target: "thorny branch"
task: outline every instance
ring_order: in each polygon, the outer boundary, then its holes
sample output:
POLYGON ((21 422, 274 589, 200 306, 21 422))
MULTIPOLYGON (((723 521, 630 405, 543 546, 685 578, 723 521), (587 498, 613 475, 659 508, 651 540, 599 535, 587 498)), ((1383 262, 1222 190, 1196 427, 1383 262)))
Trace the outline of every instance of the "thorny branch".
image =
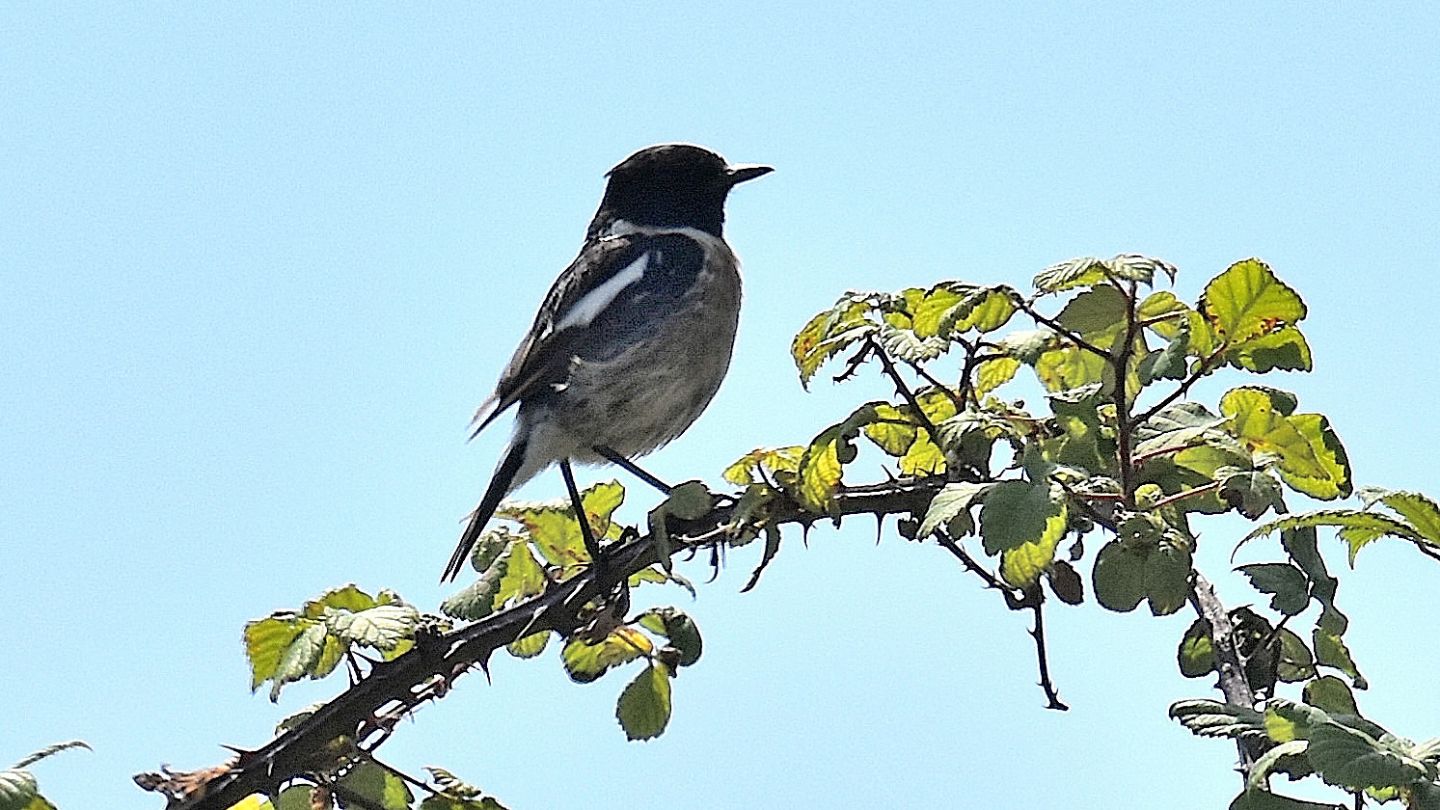
POLYGON ((1029 609, 1034 613, 1034 626, 1030 632, 1036 647, 1040 684, 1045 694, 1048 708, 1065 712, 1069 707, 1060 700, 1050 675, 1045 640, 1042 608, 1044 596, 1038 584, 1026 589, 1017 589, 1008 585, 978 563, 944 530, 936 531, 937 542, 959 560, 964 568, 981 579, 988 588, 1000 591, 1008 608, 1015 611, 1029 609))
MULTIPOLYGON (((589 568, 528 601, 448 633, 417 634, 414 649, 391 661, 377 663, 368 676, 259 749, 243 752, 224 765, 187 773, 166 772, 136 775, 139 786, 168 795, 167 810, 224 810, 253 794, 273 793, 287 781, 314 771, 316 754, 339 737, 349 737, 365 751, 387 737, 394 724, 433 698, 443 697, 455 680, 479 665, 483 668, 494 651, 528 634, 549 630, 568 635, 581 625, 580 613, 585 604, 611 592, 634 573, 659 561, 652 537, 647 534, 618 544, 607 551, 607 566, 589 568)), ((937 481, 896 481, 841 490, 836 496, 835 515, 912 513, 924 509, 943 482, 937 481)), ((672 555, 691 550, 718 536, 733 518, 734 504, 726 503, 696 521, 676 521, 670 526, 672 555)), ((782 499, 775 504, 770 517, 777 523, 809 523, 817 517, 782 499)))

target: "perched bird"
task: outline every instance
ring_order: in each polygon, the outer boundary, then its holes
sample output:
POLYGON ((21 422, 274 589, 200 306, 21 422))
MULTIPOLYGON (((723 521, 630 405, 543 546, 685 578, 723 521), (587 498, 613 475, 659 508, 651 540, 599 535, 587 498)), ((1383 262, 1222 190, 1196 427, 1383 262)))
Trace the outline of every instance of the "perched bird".
POLYGON ((738 318, 742 288, 736 256, 723 238, 724 204, 733 186, 773 171, 765 165, 728 165, 720 155, 695 145, 669 144, 642 148, 609 171, 606 190, 579 254, 554 283, 494 391, 474 416, 472 438, 512 405, 518 405, 513 435, 441 579, 454 579, 502 498, 551 465, 559 464, 592 558, 599 559, 599 549, 583 517, 570 463, 616 463, 664 491, 667 487, 629 461, 663 446, 684 432, 708 405, 728 369, 738 318))

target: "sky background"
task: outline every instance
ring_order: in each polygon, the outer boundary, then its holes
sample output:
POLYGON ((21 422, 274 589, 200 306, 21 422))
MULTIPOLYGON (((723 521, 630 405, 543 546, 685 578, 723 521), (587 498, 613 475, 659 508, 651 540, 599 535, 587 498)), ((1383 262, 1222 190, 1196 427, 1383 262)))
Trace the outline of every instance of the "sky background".
MULTIPOLYGON (((249 692, 242 624, 346 582, 393 589, 428 611, 452 590, 435 582, 505 440, 503 426, 466 445, 464 431, 555 275, 573 256, 611 165, 645 144, 684 139, 778 171, 734 194, 726 234, 745 260, 747 295, 732 373, 704 418, 646 465, 665 480, 708 479, 753 446, 802 442, 864 400, 890 394, 876 375, 803 393, 786 350, 797 327, 846 289, 894 289, 952 279, 1023 284, 1042 267, 1076 255, 1145 252, 1179 265, 1178 295, 1189 300, 1230 261, 1259 255, 1308 300, 1316 373, 1270 378, 1333 420, 1362 483, 1440 492, 1434 469, 1434 302, 1440 290, 1440 5, 1378 3, 788 4, 545 4, 9 4, 0 15, 0 564, 7 615, 0 628, 0 766, 50 742, 80 737, 94 746, 38 765, 41 788, 63 809, 161 807, 128 781, 136 771, 216 765, 226 745, 259 746, 279 718, 341 689, 340 680, 287 688, 278 707, 249 692)), ((502 660, 405 725, 379 753, 407 771, 441 764, 521 810, 560 807, 1224 807, 1239 788, 1229 744, 1196 739, 1164 715, 1171 701, 1217 693, 1176 673, 1173 649, 1192 617, 1108 614, 1093 603, 1049 611, 1051 666, 1070 713, 1044 711, 1024 615, 1010 613, 938 547, 907 543, 862 521, 787 541, 757 590, 738 595, 759 548, 733 552, 729 569, 699 595, 652 591, 695 615, 705 637, 705 657, 675 682, 675 718, 660 740, 627 744, 612 715, 627 674, 572 685, 552 649, 539 661, 502 660)), ((1433 685, 1440 568, 1403 545, 1369 547, 1339 590, 1353 652, 1373 684, 1360 709, 1407 737, 1440 735, 1433 685)), ((1200 563, 1232 604, 1260 600, 1225 569, 1239 522, 1205 523, 1200 563)), ((656 496, 636 487, 624 514, 639 520, 656 496)), ((523 490, 536 499, 563 494, 553 473, 523 490)), ((1197 390, 1203 400, 1251 379, 1235 373, 1197 390)), ((855 466, 855 481, 881 478, 874 460, 855 466)), ((1339 541, 1324 540, 1332 568, 1344 566, 1339 541)), ((1247 560, 1276 558, 1272 546, 1247 550, 1247 560)))

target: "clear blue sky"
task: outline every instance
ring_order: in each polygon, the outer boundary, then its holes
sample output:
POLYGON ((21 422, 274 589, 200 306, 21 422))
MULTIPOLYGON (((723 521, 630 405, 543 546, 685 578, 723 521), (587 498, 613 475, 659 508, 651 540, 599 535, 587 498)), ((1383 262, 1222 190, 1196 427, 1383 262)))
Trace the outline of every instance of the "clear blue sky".
MULTIPOLYGON (((466 445, 463 431, 557 271, 572 257, 610 165, 647 143, 689 140, 778 170, 733 196, 728 234, 746 261, 747 296, 733 371, 707 415, 648 465, 665 479, 708 478, 753 445, 797 442, 884 388, 873 378, 803 394, 786 353, 794 329, 846 288, 889 289, 952 278, 1022 283, 1043 266, 1074 255, 1143 251, 1180 265, 1183 298, 1231 261, 1258 254, 1307 297, 1317 372, 1277 379, 1341 430, 1361 483, 1440 491, 1432 457, 1434 303, 1440 288, 1440 12, 1434 4, 1287 3, 896 5, 712 3, 416 4, 411 6, 13 3, 0 16, 0 558, 8 616, 0 625, 0 766, 46 743, 80 736, 96 746, 38 766, 42 787, 63 808, 160 808, 127 780, 135 771, 216 764, 223 744, 259 745, 277 718, 336 691, 339 682, 289 689, 278 707, 250 693, 239 640, 242 623, 345 582, 392 587, 426 610, 446 595, 435 580, 495 460, 504 429, 466 445)), ((676 682, 676 716, 664 738, 627 744, 611 717, 622 677, 573 686, 554 658, 502 662, 402 728, 381 754, 403 768, 442 764, 522 810, 558 807, 1222 807, 1237 790, 1228 745, 1198 740, 1164 717, 1171 700, 1213 693, 1176 673, 1172 651, 1190 618, 1107 614, 1094 605, 1051 612, 1052 666, 1071 713, 1044 712, 1025 626, 940 552, 849 525, 788 542, 756 592, 736 594, 758 551, 733 553, 732 568, 696 600, 674 593, 705 632, 706 657, 676 682)), ((1404 735, 1440 735, 1440 707, 1403 702, 1432 692, 1437 653, 1412 638, 1440 612, 1440 569, 1404 548, 1374 547, 1341 587, 1354 652, 1375 685, 1360 708, 1404 735)), ((1238 523, 1208 526, 1201 565, 1221 574, 1238 523)), ((524 494, 558 497, 559 477, 542 476, 524 494)), ((1255 599, 1228 574, 1222 592, 1234 602, 1255 599)), ((628 514, 637 519, 654 496, 636 488, 628 514)))

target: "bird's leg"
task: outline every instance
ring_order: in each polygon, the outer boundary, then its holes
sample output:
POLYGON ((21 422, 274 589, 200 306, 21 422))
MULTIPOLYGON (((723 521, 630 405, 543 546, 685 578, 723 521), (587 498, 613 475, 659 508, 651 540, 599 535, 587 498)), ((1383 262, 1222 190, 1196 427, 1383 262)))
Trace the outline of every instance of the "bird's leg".
POLYGON ((596 453, 640 479, 658 490, 663 494, 668 495, 672 492, 673 487, 641 468, 629 459, 607 446, 597 445, 592 448, 596 453))
POLYGON ((593 562, 597 564, 603 564, 601 549, 593 533, 577 487, 569 459, 562 459, 559 464, 565 484, 569 494, 585 547, 593 562))

